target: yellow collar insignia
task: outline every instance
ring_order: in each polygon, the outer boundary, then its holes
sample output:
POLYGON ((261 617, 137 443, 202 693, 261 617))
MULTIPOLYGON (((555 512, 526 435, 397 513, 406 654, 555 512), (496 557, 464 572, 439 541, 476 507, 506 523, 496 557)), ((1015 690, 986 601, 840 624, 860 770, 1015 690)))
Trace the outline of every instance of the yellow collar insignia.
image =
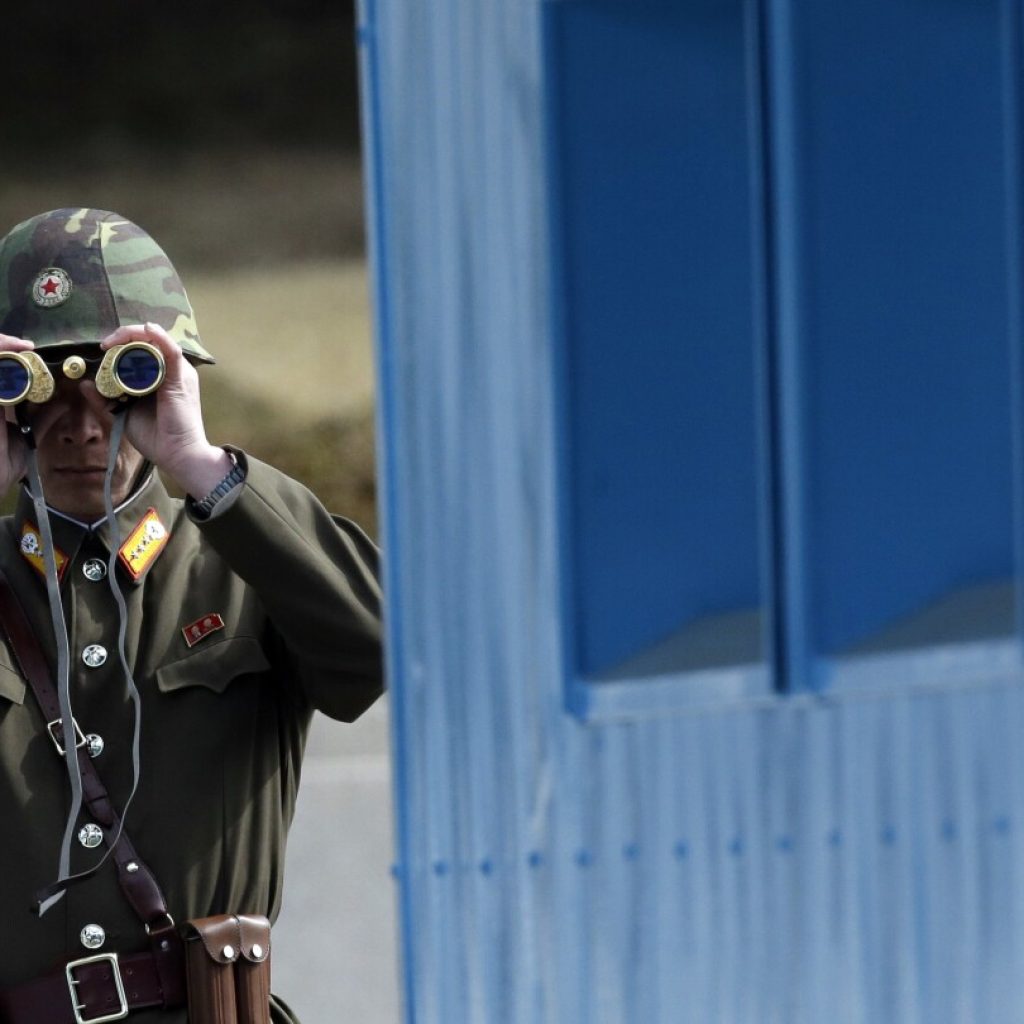
MULTIPOLYGON (((27 521, 23 524, 19 550, 23 557, 45 578, 46 573, 41 534, 36 526, 27 521)), ((62 580, 68 561, 66 554, 59 549, 55 547, 54 551, 58 577, 58 581, 62 580)))
POLYGON ((150 507, 119 549, 119 557, 133 579, 138 580, 167 543, 170 537, 169 532, 160 519, 154 508, 150 507))

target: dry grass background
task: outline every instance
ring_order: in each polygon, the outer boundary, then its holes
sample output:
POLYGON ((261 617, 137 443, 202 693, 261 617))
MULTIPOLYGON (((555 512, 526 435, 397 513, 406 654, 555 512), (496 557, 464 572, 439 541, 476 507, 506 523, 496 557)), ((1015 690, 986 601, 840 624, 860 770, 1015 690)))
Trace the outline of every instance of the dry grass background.
POLYGON ((218 365, 201 370, 208 435, 215 443, 231 441, 309 485, 332 510, 348 515, 376 535, 371 325, 363 250, 362 185, 357 154, 265 151, 194 154, 170 161, 135 152, 109 153, 86 164, 41 167, 34 174, 6 180, 0 194, 0 232, 36 213, 62 206, 90 206, 117 211, 148 230, 168 252, 185 281, 205 344, 217 357, 218 365))

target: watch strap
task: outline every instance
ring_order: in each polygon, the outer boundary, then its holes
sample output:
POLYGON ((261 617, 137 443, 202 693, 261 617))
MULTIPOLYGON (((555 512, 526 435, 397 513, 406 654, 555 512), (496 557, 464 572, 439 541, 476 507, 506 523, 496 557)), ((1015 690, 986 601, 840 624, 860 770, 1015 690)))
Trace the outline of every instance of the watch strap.
POLYGON ((218 503, 222 500, 236 487, 243 483, 245 479, 245 473, 234 454, 227 452, 233 464, 228 474, 206 495, 202 499, 194 501, 192 508, 194 514, 200 518, 208 518, 218 503))

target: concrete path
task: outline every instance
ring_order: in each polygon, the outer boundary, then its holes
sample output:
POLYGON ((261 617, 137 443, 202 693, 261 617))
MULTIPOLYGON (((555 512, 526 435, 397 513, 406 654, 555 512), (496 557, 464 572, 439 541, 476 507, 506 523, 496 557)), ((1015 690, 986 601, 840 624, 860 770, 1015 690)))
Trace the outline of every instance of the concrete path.
POLYGON ((273 989, 298 1013, 304 1024, 398 1024, 400 1017, 396 958, 397 940, 394 883, 389 872, 393 860, 390 773, 387 746, 387 705, 384 699, 353 725, 343 725, 317 715, 306 758, 295 823, 291 832, 287 860, 284 907, 274 935, 273 989))

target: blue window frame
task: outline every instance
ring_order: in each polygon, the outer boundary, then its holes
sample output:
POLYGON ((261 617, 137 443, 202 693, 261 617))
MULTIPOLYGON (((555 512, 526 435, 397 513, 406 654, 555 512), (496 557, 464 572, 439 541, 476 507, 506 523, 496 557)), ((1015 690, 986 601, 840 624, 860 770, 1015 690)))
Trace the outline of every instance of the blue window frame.
POLYGON ((836 695, 869 687, 961 683, 992 675, 1024 676, 1021 586, 1022 492, 1020 323, 1019 14, 1010 0, 936 6, 921 2, 810 0, 556 0, 544 6, 549 136, 566 673, 569 705, 584 718, 803 693, 836 695))

